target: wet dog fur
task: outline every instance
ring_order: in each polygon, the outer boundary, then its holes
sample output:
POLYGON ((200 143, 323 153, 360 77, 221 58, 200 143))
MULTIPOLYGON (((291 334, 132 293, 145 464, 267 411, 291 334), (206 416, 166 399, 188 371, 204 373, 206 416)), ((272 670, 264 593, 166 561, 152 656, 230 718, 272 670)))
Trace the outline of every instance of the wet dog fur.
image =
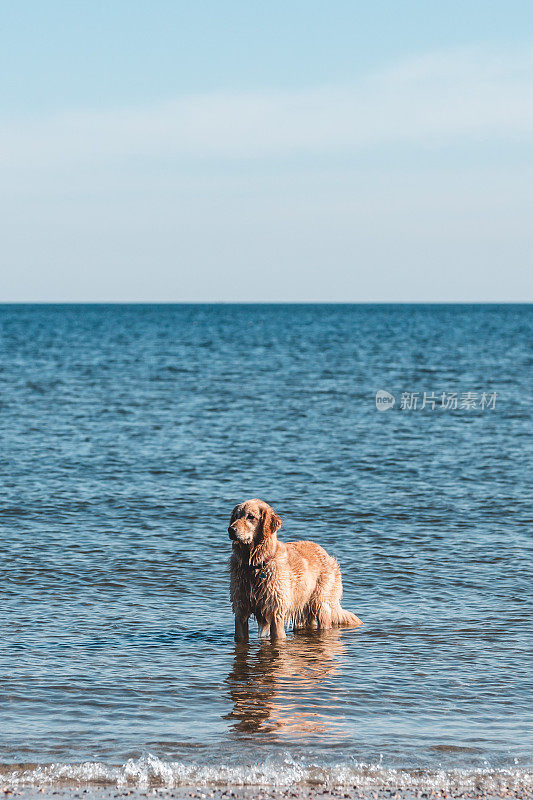
POLYGON ((339 564, 319 545, 310 541, 280 542, 276 534, 282 524, 281 519, 268 504, 258 499, 252 499, 237 505, 232 512, 228 529, 229 538, 234 542, 230 565, 230 592, 235 620, 235 641, 248 641, 248 619, 253 615, 257 620, 260 636, 269 636, 273 639, 285 638, 285 626, 292 623, 293 627, 315 627, 326 629, 336 626, 357 627, 363 624, 356 615, 341 608, 342 580, 339 564))

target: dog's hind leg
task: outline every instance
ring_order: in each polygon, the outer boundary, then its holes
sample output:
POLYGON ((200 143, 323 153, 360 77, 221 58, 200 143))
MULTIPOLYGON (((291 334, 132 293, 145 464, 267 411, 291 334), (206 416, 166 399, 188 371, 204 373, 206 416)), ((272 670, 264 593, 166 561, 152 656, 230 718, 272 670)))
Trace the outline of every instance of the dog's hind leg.
POLYGON ((310 611, 308 606, 302 610, 295 615, 293 622, 293 627, 296 629, 304 629, 312 627, 312 623, 314 622, 314 614, 310 611))
POLYGON ((312 607, 308 606, 304 611, 303 618, 302 627, 309 628, 313 629, 317 627, 317 623, 316 614, 312 607))
POLYGON ((328 603, 324 603, 319 606, 317 613, 317 620, 319 629, 330 629, 332 626, 332 611, 330 606, 328 603))

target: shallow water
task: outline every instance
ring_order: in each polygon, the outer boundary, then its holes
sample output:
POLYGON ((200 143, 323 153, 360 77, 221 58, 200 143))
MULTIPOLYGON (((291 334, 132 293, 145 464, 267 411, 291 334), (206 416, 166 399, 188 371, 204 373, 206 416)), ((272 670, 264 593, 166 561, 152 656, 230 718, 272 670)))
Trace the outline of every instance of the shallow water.
POLYGON ((517 775, 530 776, 531 763, 528 602, 531 596, 531 350, 533 315, 532 306, 0 306, 1 525, 0 771, 15 782, 22 776, 36 784, 76 777, 81 780, 180 782, 210 780, 232 783, 347 779, 366 770, 389 776, 416 769, 429 777, 517 775), (252 495, 267 499, 285 520, 279 538, 317 540, 340 560, 344 581, 344 604, 366 622, 362 629, 291 635, 280 646, 252 639, 249 647, 233 644, 227 568, 227 519, 234 504, 252 495), (423 392, 478 392, 476 409, 420 408, 423 392), (381 388, 396 396, 394 409, 377 411, 374 395, 381 388), (401 392, 420 392, 417 410, 401 409, 401 392), (482 392, 497 393, 495 407, 478 408, 482 392))

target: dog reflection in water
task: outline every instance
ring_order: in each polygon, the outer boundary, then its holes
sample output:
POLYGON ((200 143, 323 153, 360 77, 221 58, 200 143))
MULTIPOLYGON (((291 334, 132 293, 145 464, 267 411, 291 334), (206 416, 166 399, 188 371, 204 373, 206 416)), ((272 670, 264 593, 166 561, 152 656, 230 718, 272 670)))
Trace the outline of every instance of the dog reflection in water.
POLYGON ((339 668, 344 649, 339 630, 334 629, 313 634, 300 633, 286 641, 281 647, 267 640, 261 641, 255 649, 243 644, 236 644, 233 668, 227 679, 234 710, 226 717, 233 720, 233 728, 240 733, 281 733, 293 735, 325 734, 329 729, 337 737, 342 734, 343 719, 335 699, 335 690, 328 682, 339 668))

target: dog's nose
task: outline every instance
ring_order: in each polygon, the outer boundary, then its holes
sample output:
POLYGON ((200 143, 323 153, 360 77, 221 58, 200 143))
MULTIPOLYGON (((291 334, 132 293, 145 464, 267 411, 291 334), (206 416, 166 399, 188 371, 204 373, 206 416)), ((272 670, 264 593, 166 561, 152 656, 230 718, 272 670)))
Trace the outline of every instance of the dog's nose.
POLYGON ((228 529, 228 534, 230 539, 234 540, 237 538, 236 534, 236 530, 233 526, 229 526, 228 529))

